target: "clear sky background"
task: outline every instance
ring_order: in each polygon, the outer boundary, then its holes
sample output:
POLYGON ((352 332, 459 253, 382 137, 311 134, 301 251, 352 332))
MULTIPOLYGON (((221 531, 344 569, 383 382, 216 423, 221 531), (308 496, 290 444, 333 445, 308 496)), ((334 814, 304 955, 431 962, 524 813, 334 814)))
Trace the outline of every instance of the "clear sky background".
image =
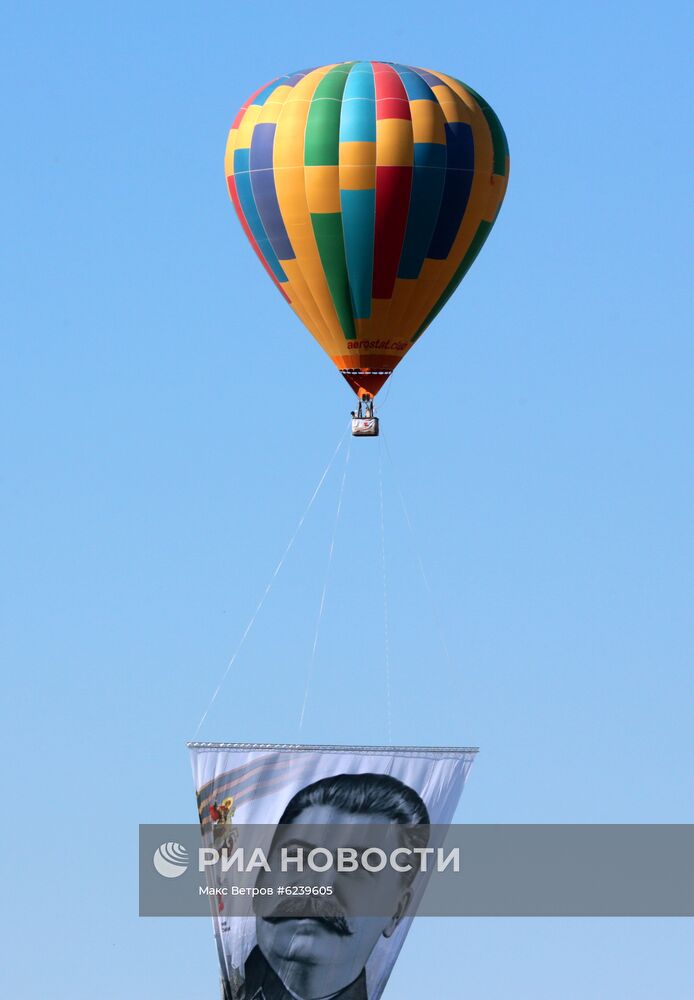
MULTIPOLYGON (((279 73, 340 60, 377 58, 442 69, 470 82, 497 110, 509 138, 512 166, 508 195, 494 232, 460 290, 383 391, 384 441, 354 441, 306 717, 298 724, 344 459, 338 458, 203 730, 205 739, 380 743, 388 740, 379 493, 382 466, 391 657, 393 742, 477 744, 481 748, 458 814, 469 822, 694 822, 692 621, 693 545, 691 246, 691 19, 686 2, 401 2, 301 3, 56 3, 9 0, 3 19, 2 85, 3 543, 3 823, 5 992, 14 999, 207 1000, 218 995, 216 958, 208 921, 137 918, 137 825, 196 819, 187 751, 201 714, 346 424, 352 394, 271 285, 242 234, 226 194, 222 153, 231 119, 248 94, 279 73), (402 514, 398 486, 406 499, 416 543, 402 514), (423 584, 415 549, 419 548, 434 599, 423 584)), ((539 1000, 683 1000, 692 997, 691 922, 671 920, 466 920, 420 921, 411 933, 385 996, 539 1000)))

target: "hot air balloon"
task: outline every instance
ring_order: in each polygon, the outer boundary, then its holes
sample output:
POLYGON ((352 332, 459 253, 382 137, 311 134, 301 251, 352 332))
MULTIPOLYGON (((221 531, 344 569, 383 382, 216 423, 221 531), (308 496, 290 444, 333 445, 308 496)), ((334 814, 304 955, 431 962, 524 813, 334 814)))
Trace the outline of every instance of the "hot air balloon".
POLYGON ((378 434, 372 399, 455 291, 488 236, 504 197, 509 169, 508 147, 502 126, 492 108, 472 89, 447 74, 392 63, 363 61, 333 64, 280 77, 255 92, 238 112, 228 136, 225 161, 229 191, 243 229, 274 284, 359 397, 358 408, 353 414, 354 433, 378 434))

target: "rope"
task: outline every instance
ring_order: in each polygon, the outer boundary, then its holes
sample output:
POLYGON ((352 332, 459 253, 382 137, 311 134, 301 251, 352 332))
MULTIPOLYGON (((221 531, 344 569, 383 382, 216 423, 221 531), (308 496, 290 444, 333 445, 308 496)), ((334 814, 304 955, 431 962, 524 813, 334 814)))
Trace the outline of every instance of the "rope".
POLYGON ((392 387, 393 379, 396 373, 395 370, 389 377, 386 383, 383 398, 378 400, 379 410, 382 410, 388 400, 392 387))
POLYGON ((387 441, 381 432, 385 448, 392 470, 396 488, 399 496, 406 523, 408 527, 412 544, 424 585, 429 597, 432 614, 449 668, 453 666, 434 594, 426 574, 412 523, 403 494, 398 482, 392 457, 387 441))
POLYGON ((342 447, 349 427, 347 427, 320 478, 296 527, 281 557, 274 570, 230 660, 198 724, 195 734, 197 736, 229 673, 241 650, 248 635, 251 630, 282 567, 293 546, 296 539, 338 453, 342 447))
POLYGON ((379 491, 380 513, 381 552, 384 620, 384 649, 387 711, 387 743, 392 743, 391 675, 390 660, 389 615, 385 539, 383 475, 382 448, 379 443, 379 491))
POLYGON ((338 497, 337 506, 328 555, 327 565, 316 623, 312 650, 306 682, 304 697, 299 720, 299 730, 302 730, 308 699, 310 686, 314 669, 320 628, 324 610, 327 590, 333 558, 336 537, 340 516, 351 449, 351 437, 346 451, 342 477, 338 497))

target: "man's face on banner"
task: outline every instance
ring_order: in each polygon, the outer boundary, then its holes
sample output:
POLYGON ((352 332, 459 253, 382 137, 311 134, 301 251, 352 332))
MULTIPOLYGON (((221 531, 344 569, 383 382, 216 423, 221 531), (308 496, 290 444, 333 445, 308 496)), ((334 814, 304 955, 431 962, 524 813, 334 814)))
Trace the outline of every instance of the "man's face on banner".
MULTIPOLYGON (((394 932, 412 897, 406 877, 389 866, 378 872, 371 872, 361 867, 355 872, 336 873, 333 869, 322 873, 312 871, 305 864, 303 873, 291 868, 282 878, 283 885, 332 887, 332 894, 302 898, 299 902, 301 916, 297 916, 297 903, 288 896, 278 903, 264 904, 255 922, 258 944, 267 961, 289 989, 299 995, 309 986, 311 996, 326 996, 341 990, 359 976, 380 937, 388 937, 394 932), (376 894, 385 916, 364 916, 376 894)), ((270 861, 273 872, 278 871, 280 854, 284 850, 292 856, 302 849, 305 858, 314 847, 326 848, 332 852, 342 847, 357 849, 359 857, 366 848, 374 847, 374 837, 369 837, 368 828, 379 825, 378 845, 388 852, 400 846, 400 827, 387 816, 355 814, 331 805, 307 805, 289 825, 278 828, 270 861), (311 833, 313 826, 329 829, 329 845, 324 837, 316 844, 315 830, 311 833)))

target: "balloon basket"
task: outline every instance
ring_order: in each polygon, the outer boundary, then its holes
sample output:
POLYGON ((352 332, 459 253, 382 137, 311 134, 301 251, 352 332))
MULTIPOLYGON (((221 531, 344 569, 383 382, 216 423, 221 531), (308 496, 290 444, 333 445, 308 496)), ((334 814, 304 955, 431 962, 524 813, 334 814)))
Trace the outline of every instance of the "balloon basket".
POLYGON ((375 437, 379 436, 379 418, 375 417, 366 418, 354 417, 352 420, 352 435, 359 437, 375 437))

